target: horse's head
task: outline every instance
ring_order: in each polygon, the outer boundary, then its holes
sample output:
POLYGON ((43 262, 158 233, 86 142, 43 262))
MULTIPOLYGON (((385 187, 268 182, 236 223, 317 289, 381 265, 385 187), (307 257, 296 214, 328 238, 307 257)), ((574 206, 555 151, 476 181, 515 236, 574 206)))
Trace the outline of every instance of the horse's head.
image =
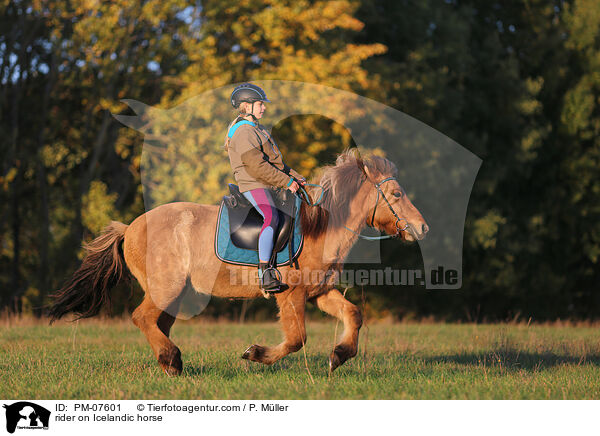
POLYGON ((364 220, 365 224, 391 235, 400 237, 406 241, 422 240, 430 229, 421 214, 406 195, 396 178, 398 170, 390 160, 373 154, 363 160, 357 148, 349 148, 339 155, 335 165, 322 167, 322 173, 312 181, 323 187, 323 195, 320 207, 302 207, 301 212, 303 234, 318 238, 329 226, 344 228, 349 219, 364 220))
POLYGON ((429 228, 420 212, 412 203, 396 179, 395 166, 388 161, 393 170, 388 172, 372 171, 367 164, 363 165, 364 172, 367 177, 366 187, 367 191, 367 202, 364 206, 369 209, 366 218, 366 223, 371 226, 390 235, 400 236, 403 240, 408 241, 423 240, 429 228))

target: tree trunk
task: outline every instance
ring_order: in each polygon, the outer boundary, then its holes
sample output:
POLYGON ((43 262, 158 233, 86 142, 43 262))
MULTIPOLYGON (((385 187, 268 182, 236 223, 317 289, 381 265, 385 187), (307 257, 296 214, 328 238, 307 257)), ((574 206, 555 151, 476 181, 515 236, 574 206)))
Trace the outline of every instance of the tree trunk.
MULTIPOLYGON (((41 114, 41 119, 36 157, 36 180, 38 187, 40 197, 39 212, 41 222, 40 229, 40 243, 39 247, 40 253, 40 263, 38 273, 38 284, 40 292, 37 307, 42 307, 49 290, 49 261, 48 256, 50 235, 49 234, 49 226, 50 222, 49 213, 48 187, 46 169, 42 159, 42 151, 44 146, 46 135, 46 126, 48 117, 50 94, 55 82, 55 54, 51 53, 50 68, 45 86, 41 114)), ((35 313, 37 317, 42 315, 41 309, 37 309, 35 313)))

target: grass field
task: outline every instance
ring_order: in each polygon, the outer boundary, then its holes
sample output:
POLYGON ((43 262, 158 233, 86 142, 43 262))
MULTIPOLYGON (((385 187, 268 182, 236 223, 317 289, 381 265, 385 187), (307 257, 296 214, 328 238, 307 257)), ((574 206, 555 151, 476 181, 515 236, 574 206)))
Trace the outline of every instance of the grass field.
POLYGON ((170 378, 161 372, 142 334, 128 321, 91 321, 87 322, 47 324, 27 322, 5 323, 0 328, 0 398, 9 399, 320 399, 600 399, 600 345, 598 326, 525 325, 417 324, 374 324, 362 329, 359 355, 332 374, 328 375, 327 356, 333 345, 335 322, 309 322, 306 355, 300 351, 269 367, 239 359, 242 352, 253 343, 271 345, 278 343, 281 336, 277 324, 243 324, 188 322, 177 321, 171 335, 182 351, 184 370, 182 377, 170 378))

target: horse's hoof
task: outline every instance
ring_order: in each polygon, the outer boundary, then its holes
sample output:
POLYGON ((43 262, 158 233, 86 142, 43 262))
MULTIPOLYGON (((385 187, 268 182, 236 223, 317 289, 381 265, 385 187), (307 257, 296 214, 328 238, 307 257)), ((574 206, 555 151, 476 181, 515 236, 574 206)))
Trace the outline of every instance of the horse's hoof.
POLYGON ((163 367, 163 370, 167 376, 172 377, 178 376, 181 375, 182 371, 182 369, 173 367, 163 367))
POLYGON ((332 354, 329 359, 329 368, 330 372, 332 372, 339 367, 342 363, 339 358, 335 353, 332 353, 332 354))
POLYGON ((252 346, 248 347, 244 352, 241 357, 243 359, 244 359, 248 360, 250 356, 251 350, 253 348, 253 344, 252 346))
POLYGON ((349 347, 345 345, 337 345, 334 350, 331 354, 329 359, 329 363, 330 373, 336 369, 343 364, 350 358, 356 356, 356 351, 354 351, 349 347))
POLYGON ((179 349, 175 347, 169 350, 162 351, 159 355, 158 360, 159 363, 164 372, 169 376, 177 376, 181 374, 183 367, 181 357, 181 353, 179 349))
POLYGON ((258 345, 252 345, 242 354, 241 358, 243 359, 260 362, 262 357, 263 357, 265 350, 265 348, 258 345))

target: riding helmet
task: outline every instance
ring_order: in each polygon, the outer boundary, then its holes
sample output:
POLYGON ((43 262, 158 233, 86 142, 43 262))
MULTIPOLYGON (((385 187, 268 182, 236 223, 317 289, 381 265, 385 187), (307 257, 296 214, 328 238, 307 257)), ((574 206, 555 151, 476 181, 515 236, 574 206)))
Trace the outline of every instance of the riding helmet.
POLYGON ((233 91, 230 98, 232 106, 235 108, 238 108, 241 102, 245 102, 252 103, 259 101, 270 102, 267 98, 266 94, 263 89, 255 85, 248 83, 244 83, 237 86, 233 91))

